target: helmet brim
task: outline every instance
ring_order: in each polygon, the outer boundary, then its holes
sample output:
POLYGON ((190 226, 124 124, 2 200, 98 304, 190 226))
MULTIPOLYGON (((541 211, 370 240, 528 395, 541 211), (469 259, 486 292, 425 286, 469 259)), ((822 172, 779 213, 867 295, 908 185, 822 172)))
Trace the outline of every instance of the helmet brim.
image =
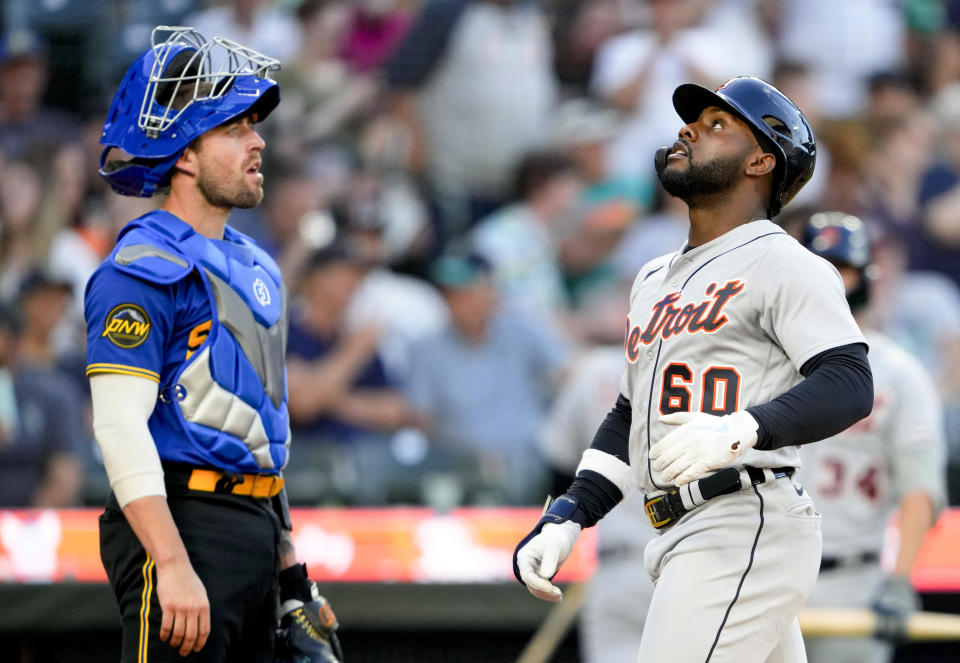
POLYGON ((679 86, 675 89, 672 99, 674 107, 681 119, 688 124, 695 122, 699 117, 703 110, 712 106, 718 107, 731 113, 743 121, 760 140, 761 133, 757 131, 750 120, 747 112, 732 101, 712 90, 696 84, 688 83, 679 86))
POLYGON ((733 106, 726 100, 714 91, 699 85, 689 83, 678 86, 675 90, 672 97, 673 106, 680 117, 687 124, 695 122, 699 117, 703 110, 711 106, 715 106, 731 112, 744 119, 744 114, 733 106))

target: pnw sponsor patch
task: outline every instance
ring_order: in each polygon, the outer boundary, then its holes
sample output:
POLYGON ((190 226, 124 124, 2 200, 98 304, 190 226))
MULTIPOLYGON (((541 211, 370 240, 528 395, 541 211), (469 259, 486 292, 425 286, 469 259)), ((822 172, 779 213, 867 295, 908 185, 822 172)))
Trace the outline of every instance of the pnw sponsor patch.
POLYGON ((102 335, 106 337, 117 346, 127 349, 137 347, 145 341, 150 332, 151 324, 148 316, 142 308, 134 304, 127 303, 116 306, 106 316, 105 329, 102 335))

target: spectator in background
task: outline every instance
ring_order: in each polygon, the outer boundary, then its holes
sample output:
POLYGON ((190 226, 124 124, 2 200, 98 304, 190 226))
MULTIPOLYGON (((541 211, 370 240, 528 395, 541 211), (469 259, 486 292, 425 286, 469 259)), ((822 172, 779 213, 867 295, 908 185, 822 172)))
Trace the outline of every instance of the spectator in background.
POLYGON ((8 161, 3 166, 0 181, 0 299, 11 300, 16 296, 18 285, 33 266, 43 261, 46 254, 37 232, 41 225, 41 214, 45 198, 44 183, 36 168, 24 161, 8 161))
POLYGON ((88 190, 88 154, 79 143, 64 145, 54 156, 51 165, 51 181, 47 188, 47 196, 55 204, 55 210, 60 222, 56 231, 52 236, 46 262, 49 269, 59 277, 69 280, 76 295, 78 317, 82 320, 82 291, 87 281, 108 251, 111 243, 103 227, 90 222, 89 213, 86 207, 88 190))
POLYGON ((331 240, 333 235, 317 238, 316 242, 308 236, 312 215, 320 213, 328 203, 324 187, 318 185, 317 178, 305 169, 300 160, 278 162, 271 172, 270 180, 265 185, 265 202, 260 224, 252 224, 248 233, 260 242, 277 262, 289 283, 293 284, 302 270, 310 251, 331 240))
POLYGON ((923 193, 927 175, 934 166, 934 149, 937 143, 929 115, 925 112, 875 121, 868 127, 873 137, 859 194, 862 214, 877 233, 888 236, 904 244, 907 249, 910 269, 926 270, 937 267, 937 243, 929 237, 923 223, 925 213, 923 193))
POLYGON ((558 230, 556 226, 561 217, 572 209, 583 187, 573 159, 565 153, 554 151, 528 153, 514 172, 514 201, 479 221, 471 234, 469 246, 492 264, 493 280, 503 298, 504 304, 534 315, 546 317, 546 324, 563 316, 568 306, 557 250, 558 230))
POLYGON ((389 266, 391 248, 388 243, 389 226, 398 220, 396 215, 403 210, 390 196, 389 185, 375 172, 364 170, 354 175, 349 193, 336 207, 344 240, 360 254, 368 266, 368 271, 351 300, 346 315, 348 327, 357 328, 372 326, 383 330, 379 337, 378 352, 388 376, 399 382, 404 381, 411 367, 411 348, 419 339, 436 334, 445 328, 449 318, 446 305, 435 289, 421 279, 393 271, 389 266))
POLYGON ((206 1, 209 7, 186 17, 184 25, 193 26, 204 38, 224 37, 240 43, 252 49, 285 62, 292 58, 300 46, 299 33, 292 17, 275 3, 269 0, 227 0, 223 2, 206 1))
POLYGON ((78 141, 79 135, 79 121, 67 112, 41 105, 47 82, 46 45, 35 32, 24 29, 10 32, 0 36, 0 149, 9 160, 28 156, 31 151, 44 148, 52 150, 66 143, 78 141))
POLYGON ((636 212, 649 208, 653 201, 655 188, 651 181, 615 175, 610 172, 609 153, 613 140, 617 137, 622 117, 614 110, 588 98, 575 98, 563 103, 558 109, 551 137, 554 147, 571 155, 584 182, 583 200, 587 202, 608 199, 612 197, 624 198, 636 208, 636 212))
POLYGON ((540 318, 526 318, 500 309, 489 263, 479 256, 444 255, 431 268, 431 276, 442 293, 450 311, 450 326, 438 335, 424 339, 414 347, 407 392, 410 401, 425 419, 423 424, 437 468, 442 466, 466 483, 466 501, 532 505, 542 500, 548 476, 538 451, 539 430, 555 386, 570 353, 566 343, 554 333, 552 324, 540 318))
POLYGON ((350 13, 349 24, 341 48, 342 58, 354 72, 361 73, 378 70, 400 42, 410 26, 411 16, 401 0, 354 0, 350 5, 350 13))
POLYGON ((554 0, 551 4, 554 27, 556 49, 555 58, 555 68, 565 96, 580 98, 587 97, 597 51, 603 43, 623 30, 627 22, 626 7, 618 0, 554 0))
MULTIPOLYGON (((410 411, 399 389, 391 382, 377 354, 381 330, 372 326, 350 329, 345 326, 345 313, 350 302, 367 273, 368 265, 359 255, 347 247, 335 244, 311 254, 300 281, 298 304, 292 311, 287 354, 287 362, 291 427, 302 451, 297 465, 325 464, 331 469, 336 497, 361 503, 382 503, 387 499, 392 470, 389 434, 411 422, 410 411)), ((297 466, 291 465, 291 499, 295 501, 310 487, 295 485, 297 466)))
POLYGON ((919 81, 909 72, 902 70, 880 71, 867 78, 868 102, 863 113, 869 121, 886 120, 899 118, 922 112, 924 104, 919 85, 919 81))
POLYGON ((781 0, 704 0, 701 25, 713 32, 725 35, 725 43, 730 45, 715 56, 722 58, 731 58, 726 67, 735 66, 738 70, 737 75, 749 74, 764 78, 770 75, 775 49, 768 20, 771 5, 775 5, 781 0))
POLYGON ((62 507, 77 506, 83 481, 83 460, 89 451, 80 412, 81 400, 56 371, 22 361, 19 350, 22 344, 20 322, 12 309, 5 306, 0 308, 0 507, 62 507))
POLYGON ((931 243, 926 265, 949 276, 960 286, 960 261, 957 256, 960 249, 960 80, 952 85, 944 88, 931 102, 931 109, 936 125, 937 162, 925 175, 920 196, 925 208, 923 228, 931 243))
POLYGON ((851 118, 864 110, 868 87, 868 77, 877 72, 895 70, 906 64, 906 39, 904 19, 900 3, 883 0, 849 0, 839 3, 829 0, 780 0, 775 29, 778 47, 782 56, 790 60, 805 63, 812 71, 821 109, 827 119, 851 118))
POLYGON ((955 0, 946 0, 942 3, 914 3, 914 5, 932 10, 932 20, 927 23, 925 30, 913 26, 915 36, 922 37, 914 41, 914 51, 911 58, 914 69, 922 79, 924 88, 930 95, 935 95, 942 89, 960 80, 960 4, 955 0))
POLYGON ((612 38, 601 46, 593 69, 592 92, 629 117, 612 147, 610 162, 611 174, 638 180, 653 180, 653 170, 650 166, 657 147, 673 141, 677 131, 671 99, 673 91, 680 83, 699 82, 712 89, 728 78, 746 72, 763 77, 768 73, 770 62, 756 64, 750 51, 738 43, 732 48, 725 31, 701 24, 707 3, 702 0, 650 0, 647 25, 612 38))
MULTIPOLYGON (((20 360, 27 365, 52 371, 59 371, 62 376, 76 385, 84 397, 88 394, 88 381, 85 374, 85 358, 79 353, 62 352, 54 343, 55 334, 64 322, 72 296, 72 286, 68 281, 51 275, 45 271, 38 269, 30 272, 20 284, 18 301, 23 321, 23 331, 18 348, 20 360)), ((79 327, 74 332, 80 333, 79 327)))
POLYGON ((70 433, 82 441, 79 458, 83 465, 83 485, 79 495, 83 502, 89 504, 101 504, 110 491, 94 439, 89 382, 86 376, 86 359, 81 347, 85 328, 81 317, 79 322, 72 316, 73 288, 69 281, 44 269, 33 269, 21 282, 17 299, 22 327, 17 346, 18 366, 47 375, 49 380, 57 384, 57 390, 70 400, 79 415, 79 428, 70 433))
POLYGON ((581 326, 590 320, 582 320, 584 310, 589 310, 591 302, 595 297, 603 297, 609 288, 617 287, 619 279, 612 258, 630 226, 637 219, 637 210, 632 200, 611 190, 604 199, 595 195, 582 200, 561 225, 559 243, 559 254, 563 272, 566 295, 576 321, 573 326, 577 339, 582 336, 581 326))
POLYGON ((373 74, 354 71, 341 55, 350 26, 352 7, 346 0, 304 0, 297 9, 298 32, 301 36, 299 49, 275 76, 284 91, 284 104, 277 108, 281 114, 274 126, 277 154, 283 157, 309 156, 313 152, 326 148, 352 150, 358 130, 359 118, 370 110, 379 88, 373 74))
POLYGON ((543 140, 555 103, 556 83, 552 67, 552 48, 546 17, 538 4, 519 0, 431 0, 423 6, 406 36, 385 66, 386 82, 392 92, 392 114, 396 125, 407 138, 406 166, 423 174, 435 209, 436 244, 442 247, 449 239, 461 236, 471 225, 504 202, 509 195, 510 175, 523 155, 543 140))

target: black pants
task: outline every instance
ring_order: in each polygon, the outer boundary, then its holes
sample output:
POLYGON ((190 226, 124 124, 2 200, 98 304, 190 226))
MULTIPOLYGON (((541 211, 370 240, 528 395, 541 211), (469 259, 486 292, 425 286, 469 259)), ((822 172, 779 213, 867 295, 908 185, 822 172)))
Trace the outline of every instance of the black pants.
POLYGON ((168 503, 194 569, 205 587, 210 606, 211 631, 204 648, 181 658, 176 649, 159 639, 161 612, 156 593, 156 569, 130 527, 112 494, 100 519, 100 548, 102 561, 119 606, 122 620, 122 663, 152 663, 174 661, 213 663, 272 663, 273 656, 278 564, 277 548, 280 530, 279 522, 268 501, 225 494, 203 493, 173 488, 168 483, 168 503))

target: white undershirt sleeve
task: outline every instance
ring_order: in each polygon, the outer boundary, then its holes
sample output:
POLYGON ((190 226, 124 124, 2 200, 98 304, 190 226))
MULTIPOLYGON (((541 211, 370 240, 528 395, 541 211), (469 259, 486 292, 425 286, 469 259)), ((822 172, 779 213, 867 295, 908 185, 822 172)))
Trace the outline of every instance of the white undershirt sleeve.
POLYGON ((152 495, 166 495, 160 458, 148 427, 148 420, 156 404, 159 385, 153 380, 129 375, 102 373, 91 376, 90 380, 93 410, 94 433, 100 449, 111 487, 121 507, 136 499, 152 495))

